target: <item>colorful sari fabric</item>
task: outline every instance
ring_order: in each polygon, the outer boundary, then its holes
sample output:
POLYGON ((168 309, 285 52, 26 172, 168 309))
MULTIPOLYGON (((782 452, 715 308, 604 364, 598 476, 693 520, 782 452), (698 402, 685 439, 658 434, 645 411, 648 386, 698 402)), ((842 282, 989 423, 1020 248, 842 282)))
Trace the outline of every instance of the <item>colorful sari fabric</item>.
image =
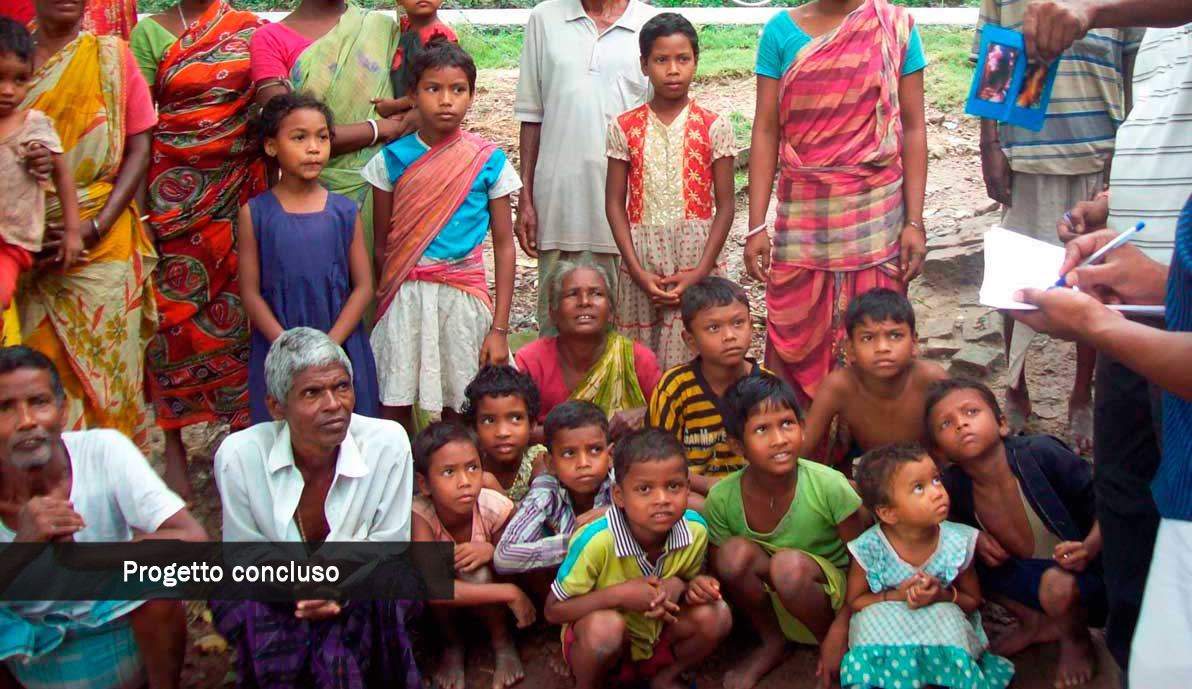
MULTIPOLYGON (((350 4, 334 28, 310 45, 297 59, 291 73, 291 84, 294 90, 308 93, 323 101, 331 110, 337 123, 353 123, 379 117, 369 99, 393 98, 389 72, 397 42, 396 22, 384 12, 367 12, 350 4)), ((360 171, 382 146, 378 145, 332 157, 319 177, 330 191, 346 196, 358 204, 363 222, 366 244, 371 257, 373 244, 372 187, 362 178, 360 171)))
MULTIPOLYGON (((67 430, 114 427, 146 449, 148 424, 143 395, 145 341, 156 331, 157 316, 150 277, 158 257, 134 205, 124 210, 83 262, 66 271, 32 272, 21 297, 20 316, 25 344, 46 354, 56 365, 67 391, 67 430)), ((121 39, 83 34, 49 59, 36 73, 22 107, 39 109, 52 119, 59 134, 68 166, 74 173, 82 219, 92 218, 102 209, 109 196, 124 155, 127 48, 121 39)), ((61 221, 62 211, 56 195, 50 194, 46 206, 46 222, 61 221)))
POLYGON ((392 302, 402 283, 408 279, 438 282, 457 287, 475 296, 492 309, 480 247, 459 261, 440 261, 428 266, 417 265, 427 247, 461 207, 479 174, 496 148, 493 143, 458 129, 457 134, 440 141, 408 167, 395 184, 393 195, 393 212, 386 244, 385 262, 378 283, 378 321, 392 302), (425 193, 427 189, 440 190, 433 194, 425 193))
POLYGON ((588 371, 572 392, 570 399, 590 401, 599 407, 610 417, 618 412, 646 407, 647 403, 636 373, 634 354, 634 341, 614 331, 609 331, 603 354, 588 371))
MULTIPOLYGON (((97 35, 112 35, 127 40, 137 22, 137 0, 87 0, 84 7, 81 30, 97 35)), ((4 0, 5 7, 0 14, 11 17, 19 21, 32 23, 34 19, 34 0, 4 0)))
POLYGON ((12 346, 21 344, 19 317, 15 302, 3 311, 3 324, 0 328, 0 346, 12 346))
POLYGON ((248 37, 263 21, 250 12, 233 10, 225 1, 210 6, 162 56, 153 90, 158 100, 159 123, 155 131, 149 173, 149 223, 162 257, 154 277, 161 322, 147 352, 150 397, 154 402, 158 425, 168 430, 206 421, 223 421, 237 429, 249 425, 247 367, 249 356, 249 327, 238 289, 235 223, 240 205, 265 188, 264 166, 248 136, 249 109, 255 93, 249 70, 248 37))
POLYGON ((801 50, 780 80, 778 211, 770 279, 767 286, 768 326, 767 365, 795 385, 805 400, 812 398, 824 376, 838 363, 844 311, 853 296, 877 285, 903 289, 896 276, 903 217, 901 142, 902 134, 898 96, 902 64, 912 25, 909 13, 882 0, 870 0, 847 16, 838 28, 812 40, 801 50))

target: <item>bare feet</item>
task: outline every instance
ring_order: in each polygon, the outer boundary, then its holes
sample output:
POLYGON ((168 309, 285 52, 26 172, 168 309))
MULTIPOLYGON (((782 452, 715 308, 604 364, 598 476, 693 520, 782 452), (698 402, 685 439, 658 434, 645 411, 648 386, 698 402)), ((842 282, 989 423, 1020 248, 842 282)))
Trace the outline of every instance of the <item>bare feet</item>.
POLYGON ((1040 613, 1030 610, 1024 610, 1013 613, 1020 623, 1013 630, 991 643, 989 649, 992 653, 1003 656, 1012 656, 1017 654, 1034 644, 1054 642, 1060 639, 1059 629, 1053 621, 1040 613))
POLYGON ((1070 432, 1077 454, 1088 455, 1093 451, 1093 412, 1090 400, 1081 402, 1069 400, 1068 415, 1070 432))
POLYGON ((1036 642, 1041 626, 1038 616, 1020 620, 1018 625, 1009 632, 990 643, 989 650, 996 655, 1005 656, 1014 656, 1036 642))
POLYGON ((560 678, 569 680, 572 679, 572 672, 563 655, 561 644, 556 641, 551 643, 552 650, 548 654, 548 658, 547 663, 549 668, 560 678))
POLYGON ((1012 387, 1007 387, 1004 410, 1011 434, 1018 434, 1025 429, 1031 413, 1031 404, 1028 393, 1024 390, 1012 387))
POLYGON ((1073 638, 1061 638, 1060 643, 1060 652, 1057 664, 1056 677, 1054 685, 1057 689, 1065 689, 1082 686, 1091 680, 1096 675, 1096 655, 1089 635, 1087 631, 1073 638))
POLYGON ((751 689, 769 672, 782 662, 786 655, 788 644, 782 636, 775 638, 763 638, 762 643, 738 663, 725 673, 724 682, 724 689, 751 689))
POLYGON ((492 685, 493 689, 506 689, 522 680, 525 674, 524 669, 515 645, 511 640, 500 644, 494 642, 493 646, 494 660, 494 672, 492 685))
POLYGON ((440 663, 432 675, 431 680, 432 688, 443 689, 465 689, 465 680, 464 651, 462 645, 449 645, 444 648, 440 663))

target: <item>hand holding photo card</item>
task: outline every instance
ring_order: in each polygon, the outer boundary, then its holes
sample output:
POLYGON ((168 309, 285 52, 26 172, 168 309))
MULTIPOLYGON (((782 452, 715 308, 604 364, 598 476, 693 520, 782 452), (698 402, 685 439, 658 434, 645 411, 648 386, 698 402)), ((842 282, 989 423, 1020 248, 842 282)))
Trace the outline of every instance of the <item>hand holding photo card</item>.
POLYGON ((1028 64, 1022 33, 986 24, 982 29, 977 64, 965 109, 966 113, 1037 131, 1042 128, 1059 62, 1028 64))

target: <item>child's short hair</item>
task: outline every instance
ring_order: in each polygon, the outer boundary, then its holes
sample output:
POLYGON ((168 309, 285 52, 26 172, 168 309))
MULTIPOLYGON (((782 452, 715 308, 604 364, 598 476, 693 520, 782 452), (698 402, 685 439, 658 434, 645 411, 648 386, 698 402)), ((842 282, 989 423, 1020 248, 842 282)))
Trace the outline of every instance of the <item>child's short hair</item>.
POLYGON ((908 325, 912 333, 916 330, 914 309, 910 302, 903 294, 891 289, 878 287, 867 291, 851 300, 846 311, 845 320, 846 332, 851 337, 855 328, 866 319, 874 323, 885 321, 908 325))
POLYGON ((727 435, 738 440, 742 440, 747 419, 763 405, 792 409, 801 425, 805 419, 795 391, 784 381, 771 373, 759 372, 744 377, 738 380, 726 390, 724 398, 728 412, 723 419, 727 435))
POLYGON ((256 127, 259 144, 263 150, 266 139, 273 138, 278 135, 282 121, 293 112, 304 109, 312 109, 321 113, 325 118, 330 135, 334 139, 334 120, 333 115, 329 107, 316 97, 303 92, 288 92, 274 96, 264 105, 256 122, 256 127))
POLYGON ((485 365, 467 386, 464 393, 465 401, 462 416, 469 425, 475 425, 477 409, 481 400, 487 397, 498 397, 515 396, 521 398, 526 407, 530 423, 537 419, 540 408, 540 400, 538 388, 530 376, 509 365, 485 365))
POLYGON ((23 62, 28 63, 32 62, 34 46, 32 37, 26 26, 12 18, 0 15, 0 54, 14 55, 23 62))
POLYGON ((453 442, 466 442, 472 444, 480 452, 477 438, 475 432, 468 426, 455 420, 433 422, 416 435, 413 446, 413 455, 415 470, 426 477, 430 470, 432 456, 445 446, 453 442))
POLYGON ((866 452, 860 459, 854 471, 858 492, 865 506, 872 512, 880 506, 887 506, 891 504, 891 493, 889 483, 902 465, 918 461, 928 456, 926 450, 917 443, 898 443, 881 446, 866 452))
POLYGON ((648 57, 655 41, 659 38, 667 37, 676 34, 682 34, 688 38, 691 44, 694 57, 698 60, 699 54, 699 41, 696 29, 686 18, 676 12, 662 12, 649 19, 642 27, 639 33, 639 45, 641 57, 644 59, 648 57))
POLYGON ((618 484, 622 484, 629 470, 633 465, 676 458, 683 459, 684 474, 688 473, 685 448, 673 434, 654 428, 646 428, 633 431, 622 437, 614 446, 613 457, 615 479, 618 484))
POLYGON ((747 293, 742 286, 725 278, 714 276, 709 276, 700 280, 686 289, 683 293, 680 300, 680 309, 682 321, 685 328, 690 331, 692 321, 699 312, 707 308, 728 306, 734 303, 742 303, 748 311, 750 305, 747 293))
POLYGON ((607 442, 609 431, 609 423, 604 411, 590 401, 582 400, 568 400, 556 406, 549 412, 544 420, 544 443, 549 450, 553 448, 554 439, 559 432, 591 427, 600 428, 607 442))
POLYGON ((477 69, 473 58, 457 44, 442 36, 434 36, 413 59, 410 64, 407 86, 408 91, 412 93, 417 90, 417 85, 423 73, 430 69, 450 67, 457 67, 463 71, 468 81, 470 93, 475 91, 477 75, 477 69))
POLYGON ((1003 414, 995 394, 984 384, 976 380, 965 378, 951 378, 937 381, 931 384, 926 395, 924 414, 926 437, 934 443, 934 435, 930 420, 930 416, 935 406, 947 396, 953 392, 961 390, 971 390, 977 392, 994 413, 995 419, 999 422, 1003 420, 1003 414))

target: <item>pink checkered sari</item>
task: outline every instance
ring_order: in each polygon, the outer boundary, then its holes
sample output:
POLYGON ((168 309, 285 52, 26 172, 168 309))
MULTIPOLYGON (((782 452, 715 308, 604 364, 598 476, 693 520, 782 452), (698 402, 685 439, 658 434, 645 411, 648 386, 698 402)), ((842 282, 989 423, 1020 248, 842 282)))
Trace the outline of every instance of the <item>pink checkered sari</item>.
POLYGON ((904 208, 902 194, 902 132, 897 91, 912 25, 909 13, 882 0, 867 0, 834 30, 811 40, 797 55, 780 80, 779 118, 781 129, 779 152, 778 208, 772 266, 767 287, 768 325, 767 365, 795 385, 805 400, 812 398, 824 376, 842 360, 843 314, 853 296, 873 287, 903 288, 896 275, 904 208))

